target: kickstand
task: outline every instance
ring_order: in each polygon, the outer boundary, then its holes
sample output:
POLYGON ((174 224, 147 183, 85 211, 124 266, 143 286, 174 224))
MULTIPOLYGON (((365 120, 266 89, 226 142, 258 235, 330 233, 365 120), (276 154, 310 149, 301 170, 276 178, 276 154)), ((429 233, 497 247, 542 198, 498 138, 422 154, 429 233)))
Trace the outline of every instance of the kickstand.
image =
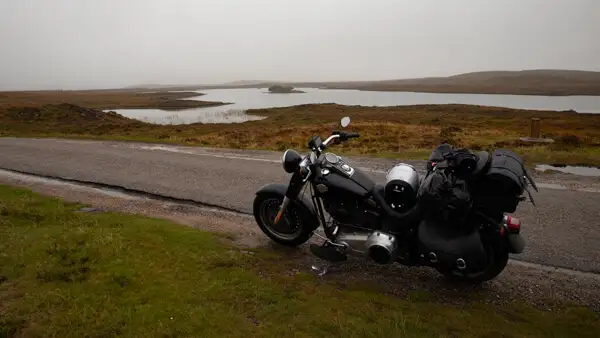
POLYGON ((324 264, 322 268, 318 267, 319 266, 313 265, 311 266, 311 270, 316 273, 319 277, 323 277, 328 272, 330 267, 331 267, 331 264, 324 264))
POLYGON ((321 277, 328 273, 333 264, 340 263, 347 260, 347 256, 345 252, 345 247, 341 245, 332 243, 328 240, 321 245, 314 244, 310 244, 309 248, 311 253, 318 258, 321 259, 324 265, 321 267, 313 265, 311 268, 312 271, 317 273, 321 277), (342 247, 344 251, 339 251, 342 247))

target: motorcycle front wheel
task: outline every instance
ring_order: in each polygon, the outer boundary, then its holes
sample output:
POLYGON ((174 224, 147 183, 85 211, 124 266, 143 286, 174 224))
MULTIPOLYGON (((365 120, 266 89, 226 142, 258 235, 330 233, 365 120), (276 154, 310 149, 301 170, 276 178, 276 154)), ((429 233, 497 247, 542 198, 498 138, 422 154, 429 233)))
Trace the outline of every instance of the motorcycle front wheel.
POLYGON ((253 205, 253 213, 256 221, 261 230, 271 239, 279 244, 287 246, 297 246, 303 244, 311 238, 313 233, 313 227, 308 224, 307 220, 309 219, 297 205, 293 202, 289 204, 278 223, 274 223, 276 216, 283 201, 283 196, 276 194, 265 193, 256 195, 253 205))

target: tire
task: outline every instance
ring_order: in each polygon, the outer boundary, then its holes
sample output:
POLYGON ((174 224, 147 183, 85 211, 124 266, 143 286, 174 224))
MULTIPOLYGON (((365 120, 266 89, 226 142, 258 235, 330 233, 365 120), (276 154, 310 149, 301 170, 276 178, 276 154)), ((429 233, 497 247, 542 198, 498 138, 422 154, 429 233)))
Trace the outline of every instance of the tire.
POLYGON ((448 280, 455 282, 477 285, 496 278, 505 268, 508 262, 509 256, 509 252, 504 247, 496 245, 488 245, 486 247, 488 255, 488 263, 483 271, 470 274, 464 274, 458 270, 444 270, 438 269, 438 272, 442 273, 448 280))
POLYGON ((295 247, 307 242, 312 236, 314 230, 318 225, 313 224, 311 215, 305 210, 292 201, 288 206, 277 225, 273 224, 275 218, 280 206, 283 201, 283 196, 276 193, 260 193, 255 197, 253 205, 253 213, 256 221, 261 230, 272 240, 279 244, 286 246, 295 247), (281 228, 283 231, 276 230, 281 228))

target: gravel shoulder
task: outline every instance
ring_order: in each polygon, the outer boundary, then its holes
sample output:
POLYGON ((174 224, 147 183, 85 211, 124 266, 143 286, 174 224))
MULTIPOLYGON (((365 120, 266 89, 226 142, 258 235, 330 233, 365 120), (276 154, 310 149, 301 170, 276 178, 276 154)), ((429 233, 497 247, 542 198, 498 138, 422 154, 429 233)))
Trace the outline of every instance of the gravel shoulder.
MULTIPOLYGON (((553 302, 560 301, 574 302, 591 308, 600 313, 600 276, 595 274, 567 272, 550 268, 524 265, 520 262, 510 261, 505 271, 495 280, 476 288, 454 285, 444 280, 435 271, 425 268, 409 268, 401 266, 377 266, 359 259, 350 259, 347 263, 331 268, 329 273, 322 277, 323 283, 336 283, 342 290, 350 280, 378 288, 382 292, 400 296, 414 295, 420 291, 428 291, 441 301, 455 303, 475 297, 492 303, 501 303, 514 299, 523 299, 543 309, 551 307, 553 302)), ((114 211, 167 219, 204 230, 221 233, 238 245, 246 247, 261 247, 279 254, 289 267, 291 273, 298 271, 309 271, 312 264, 322 264, 304 247, 292 250, 281 248, 273 244, 259 231, 252 216, 214 210, 201 207, 116 194, 96 189, 61 183, 31 181, 15 176, 11 177, 7 176, 0 176, 0 183, 30 188, 39 193, 60 198, 67 201, 84 203, 102 211, 114 211)))

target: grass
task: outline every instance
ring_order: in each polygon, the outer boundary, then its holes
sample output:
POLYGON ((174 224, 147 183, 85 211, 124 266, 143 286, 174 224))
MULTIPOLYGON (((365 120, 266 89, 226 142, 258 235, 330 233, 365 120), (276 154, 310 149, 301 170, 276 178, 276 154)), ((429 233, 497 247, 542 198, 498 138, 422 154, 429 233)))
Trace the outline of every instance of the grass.
POLYGON ((293 335, 299 337, 335 336, 352 337, 493 337, 597 337, 600 330, 599 315, 583 307, 562 304, 551 311, 543 311, 517 301, 501 307, 474 300, 463 306, 439 303, 423 291, 404 300, 380 293, 370 287, 350 284, 342 291, 333 282, 319 281, 318 277, 304 273, 291 274, 281 254, 257 249, 250 254, 225 243, 220 236, 160 220, 113 213, 77 213, 81 205, 69 204, 25 190, 0 185, 0 275, 5 277, 0 284, 0 337, 95 337, 120 335, 133 337, 176 336, 217 337, 280 337, 293 335))
MULTIPOLYGON (((44 91, 40 94, 15 92, 12 99, 0 100, 0 136, 47 137, 62 137, 142 141, 243 149, 260 149, 281 151, 287 148, 306 149, 306 144, 312 135, 319 134, 326 138, 342 116, 350 116, 353 121, 348 129, 362 133, 360 137, 332 150, 344 154, 376 156, 407 159, 425 159, 434 147, 444 142, 477 150, 492 150, 496 148, 511 148, 521 155, 530 164, 538 163, 600 166, 600 114, 581 114, 561 112, 523 110, 469 105, 425 105, 390 107, 345 106, 333 104, 318 104, 279 108, 250 110, 249 114, 267 116, 263 120, 232 124, 155 125, 113 114, 99 114, 87 108, 113 105, 118 95, 145 98, 147 94, 114 94, 114 92, 65 95, 61 100, 54 98, 50 100, 44 91), (541 136, 554 139, 554 144, 544 145, 520 142, 519 137, 528 136, 532 116, 541 119, 541 136), (54 104, 63 100, 70 103, 54 104)), ((175 93, 163 94, 154 97, 170 97, 175 93)), ((138 104, 131 101, 124 101, 121 105, 138 104)))

